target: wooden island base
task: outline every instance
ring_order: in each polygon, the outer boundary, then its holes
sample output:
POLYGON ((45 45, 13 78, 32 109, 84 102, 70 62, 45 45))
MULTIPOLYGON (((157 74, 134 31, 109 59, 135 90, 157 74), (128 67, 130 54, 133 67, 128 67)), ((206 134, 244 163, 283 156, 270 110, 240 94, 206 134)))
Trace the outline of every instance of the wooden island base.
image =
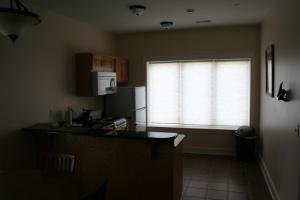
POLYGON ((52 151, 62 153, 72 154, 76 156, 75 175, 82 183, 85 190, 90 190, 97 187, 104 176, 108 179, 107 200, 180 200, 182 192, 182 164, 183 160, 182 143, 182 138, 179 144, 174 144, 175 138, 171 139, 129 138, 109 137, 99 137, 71 134, 58 134, 45 133, 37 134, 36 138, 39 145, 39 151, 52 151))

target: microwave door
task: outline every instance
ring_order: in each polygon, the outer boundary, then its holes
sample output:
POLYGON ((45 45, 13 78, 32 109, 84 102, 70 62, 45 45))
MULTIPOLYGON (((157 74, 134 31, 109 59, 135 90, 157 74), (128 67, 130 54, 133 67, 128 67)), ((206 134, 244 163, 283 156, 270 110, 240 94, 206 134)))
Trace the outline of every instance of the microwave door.
POLYGON ((98 95, 101 95, 106 94, 106 88, 109 87, 109 83, 107 79, 99 78, 98 81, 98 95))
POLYGON ((116 73, 114 72, 92 72, 93 83, 93 95, 96 96, 116 93, 117 88, 116 77, 116 73))
POLYGON ((115 93, 116 91, 116 79, 114 78, 110 78, 109 81, 109 87, 106 88, 106 92, 109 93, 115 93))
POLYGON ((98 89, 97 94, 100 95, 116 93, 116 83, 114 78, 106 77, 102 78, 98 77, 98 89))

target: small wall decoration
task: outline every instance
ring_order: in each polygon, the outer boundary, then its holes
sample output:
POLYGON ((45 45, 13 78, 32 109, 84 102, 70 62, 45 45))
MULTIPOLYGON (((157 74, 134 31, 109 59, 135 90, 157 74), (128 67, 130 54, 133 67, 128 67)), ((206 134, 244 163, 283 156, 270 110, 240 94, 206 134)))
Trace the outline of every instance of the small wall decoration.
POLYGON ((277 95, 277 100, 280 101, 284 101, 286 102, 290 100, 290 91, 285 89, 283 89, 283 82, 281 82, 279 88, 277 95))
POLYGON ((274 97, 274 46, 273 44, 269 46, 268 46, 266 50, 265 49, 265 53, 266 71, 266 93, 272 97, 274 97))

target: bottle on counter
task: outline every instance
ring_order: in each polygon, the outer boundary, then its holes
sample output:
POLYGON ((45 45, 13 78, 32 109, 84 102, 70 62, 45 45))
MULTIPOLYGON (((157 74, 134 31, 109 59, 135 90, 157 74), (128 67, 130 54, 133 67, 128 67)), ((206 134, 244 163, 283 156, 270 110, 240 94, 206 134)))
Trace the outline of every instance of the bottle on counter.
POLYGON ((65 125, 68 126, 72 126, 73 116, 73 109, 70 107, 68 107, 65 114, 65 125))

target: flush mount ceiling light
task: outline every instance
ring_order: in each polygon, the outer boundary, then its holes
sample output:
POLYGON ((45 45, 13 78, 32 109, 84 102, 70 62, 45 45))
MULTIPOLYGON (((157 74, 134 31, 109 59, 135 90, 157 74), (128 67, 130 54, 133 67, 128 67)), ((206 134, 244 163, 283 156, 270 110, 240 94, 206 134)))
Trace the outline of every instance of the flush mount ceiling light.
POLYGON ((10 8, 0 8, 0 32, 4 35, 10 38, 12 42, 15 42, 16 40, 28 27, 40 24, 41 22, 40 16, 34 13, 29 11, 20 1, 21 0, 10 0, 10 8))
POLYGON ((139 16, 143 15, 146 10, 146 7, 142 5, 133 5, 128 8, 132 11, 133 15, 134 14, 138 16, 139 16))
POLYGON ((210 23, 212 21, 210 20, 199 20, 195 22, 198 24, 205 23, 210 23))
POLYGON ((186 9, 186 12, 189 13, 194 13, 196 11, 194 9, 190 8, 191 9, 186 9))
POLYGON ((173 22, 169 21, 162 21, 164 22, 160 22, 161 27, 165 29, 169 29, 175 24, 173 22))

